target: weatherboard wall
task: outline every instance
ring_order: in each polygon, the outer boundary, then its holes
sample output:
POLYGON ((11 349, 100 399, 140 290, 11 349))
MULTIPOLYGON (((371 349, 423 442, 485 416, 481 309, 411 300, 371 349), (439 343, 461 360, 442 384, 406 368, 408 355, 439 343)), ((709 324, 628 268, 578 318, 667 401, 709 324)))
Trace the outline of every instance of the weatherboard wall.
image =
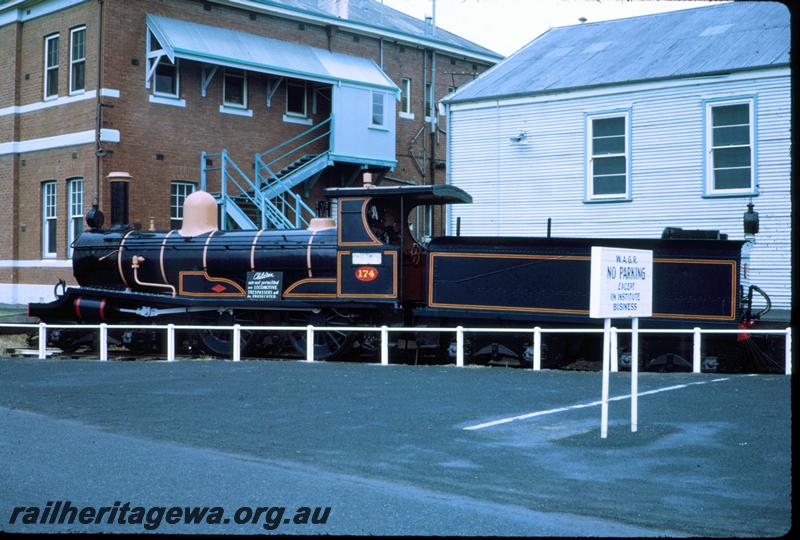
POLYGON ((457 218, 461 217, 461 234, 484 236, 546 236, 548 218, 552 218, 552 235, 563 237, 659 237, 667 225, 689 229, 717 229, 735 239, 743 239, 742 216, 751 197, 704 197, 704 100, 723 97, 755 96, 758 194, 751 198, 760 217, 760 229, 752 255, 751 280, 771 296, 774 308, 789 309, 791 300, 790 105, 790 76, 788 68, 761 70, 752 74, 666 81, 662 84, 618 86, 590 91, 452 105, 449 112, 448 182, 469 192, 475 200, 473 205, 454 205, 449 212, 450 234, 454 234, 457 218), (586 202, 586 114, 618 109, 629 110, 631 126, 631 200, 622 202, 586 202), (528 138, 521 144, 509 139, 525 129, 528 138))

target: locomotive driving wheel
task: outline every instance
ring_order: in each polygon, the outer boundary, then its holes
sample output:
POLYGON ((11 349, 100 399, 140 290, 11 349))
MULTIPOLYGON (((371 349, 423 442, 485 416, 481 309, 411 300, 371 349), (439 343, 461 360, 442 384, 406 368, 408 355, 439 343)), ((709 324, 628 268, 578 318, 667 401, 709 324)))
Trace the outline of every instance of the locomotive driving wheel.
MULTIPOLYGON (((203 349, 210 354, 221 357, 230 358, 233 352, 233 331, 225 329, 219 330, 197 330, 197 336, 203 349)), ((258 324, 258 316, 254 313, 238 313, 234 314, 229 311, 225 311, 214 316, 203 316, 197 323, 201 325, 211 325, 230 326, 234 324, 239 324, 245 326, 258 324)), ((240 355, 244 356, 250 353, 258 343, 260 337, 256 332, 240 330, 240 355)))
MULTIPOLYGON (((320 331, 314 330, 314 360, 335 360, 351 350, 355 337, 354 332, 336 331, 320 331)), ((318 327, 352 326, 354 321, 348 316, 334 309, 325 309, 315 313, 293 312, 286 315, 286 324, 290 326, 304 326, 311 325, 318 327)), ((293 348, 300 355, 305 356, 307 351, 307 334, 304 330, 290 332, 288 337, 293 348)))

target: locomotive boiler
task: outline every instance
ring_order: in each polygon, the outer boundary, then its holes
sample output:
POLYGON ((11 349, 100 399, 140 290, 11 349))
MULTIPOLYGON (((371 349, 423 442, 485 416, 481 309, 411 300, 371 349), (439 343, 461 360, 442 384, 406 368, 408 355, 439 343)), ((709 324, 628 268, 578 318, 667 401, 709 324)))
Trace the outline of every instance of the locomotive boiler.
MULTIPOLYGON (((74 243, 73 270, 79 287, 66 287, 53 303, 29 305, 30 314, 46 322, 220 324, 348 326, 410 325, 425 326, 517 326, 523 328, 545 325, 589 326, 589 272, 592 245, 653 250, 654 258, 653 326, 719 326, 732 328, 759 315, 751 312, 753 293, 761 290, 740 280, 742 243, 708 231, 683 234, 677 229, 660 239, 440 237, 421 245, 409 231, 409 215, 416 206, 471 203, 471 196, 453 185, 376 187, 329 188, 324 193, 334 210, 331 217, 315 217, 304 230, 218 230, 218 207, 212 196, 199 190, 186 198, 182 229, 160 232, 118 227, 104 229, 95 221, 74 243)), ((467 344, 475 358, 514 358, 520 364, 530 357, 530 339, 507 340, 475 334, 467 344)), ((315 332, 315 357, 330 360, 370 341, 370 334, 329 331, 315 332)), ((304 355, 306 332, 287 333, 286 337, 242 331, 242 355, 263 343, 304 355)), ((584 353, 589 338, 567 339, 550 336, 544 346, 553 366, 584 353)), ((229 355, 232 347, 230 331, 199 330, 190 340, 214 355, 229 355)), ((158 347, 158 333, 140 330, 125 331, 119 340, 134 351, 158 347)), ((410 336, 417 348, 432 347, 445 356, 451 336, 436 337, 432 344, 427 333, 410 336)), ((67 340, 52 332, 56 345, 67 346, 67 340)))

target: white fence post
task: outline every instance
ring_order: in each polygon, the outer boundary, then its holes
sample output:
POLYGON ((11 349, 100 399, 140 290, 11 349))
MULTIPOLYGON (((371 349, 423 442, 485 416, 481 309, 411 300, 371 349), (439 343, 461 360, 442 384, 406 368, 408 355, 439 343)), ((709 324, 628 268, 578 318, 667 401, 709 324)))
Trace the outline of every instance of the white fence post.
POLYGON ((638 429, 638 359, 639 338, 638 334, 639 328, 639 317, 632 318, 631 337, 631 426, 631 431, 635 433, 638 429))
POLYGON ((241 353, 241 330, 239 324, 234 324, 232 332, 233 344, 232 349, 233 356, 232 361, 240 361, 241 353))
POLYGON ((38 359, 46 359, 46 350, 47 332, 45 323, 41 322, 39 324, 39 342, 38 359))
POLYGON ((459 368, 464 366, 464 341, 463 326, 457 326, 456 331, 456 364, 459 368))
POLYGON ((785 345, 785 375, 792 375, 792 366, 791 362, 792 358, 792 343, 791 328, 787 326, 786 330, 785 345))
POLYGON ((175 325, 171 323, 167 325, 167 361, 175 361, 175 325))
POLYGON ((382 325, 380 330, 381 342, 381 365, 388 365, 389 361, 388 340, 388 328, 386 325, 382 325))
POLYGON ((533 361, 532 366, 534 371, 541 370, 541 328, 537 326, 534 328, 533 341, 533 361))
POLYGON ((610 346, 610 335, 611 319, 604 319, 603 344, 602 379, 601 408, 601 438, 607 438, 608 414, 609 375, 610 362, 609 360, 610 346))
POLYGON ((100 361, 107 361, 108 357, 107 324, 105 323, 100 323, 99 335, 100 361))
POLYGON ((694 327, 693 332, 694 332, 693 343, 693 373, 701 373, 701 329, 698 327, 694 327))
POLYGON ((618 372, 618 335, 616 327, 612 327, 611 330, 611 367, 611 372, 618 372))
POLYGON ((306 332, 306 342, 307 340, 306 355, 307 355, 306 360, 308 362, 314 362, 314 329, 313 325, 308 325, 306 332))

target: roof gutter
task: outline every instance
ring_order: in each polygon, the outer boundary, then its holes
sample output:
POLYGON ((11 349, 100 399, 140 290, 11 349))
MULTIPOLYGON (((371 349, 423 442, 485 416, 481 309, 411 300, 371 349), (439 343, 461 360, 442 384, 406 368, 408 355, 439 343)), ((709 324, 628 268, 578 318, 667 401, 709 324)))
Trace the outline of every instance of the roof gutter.
POLYGON ((250 0, 209 0, 214 3, 268 14, 310 23, 316 23, 324 26, 332 24, 340 28, 379 38, 388 38, 419 46, 431 48, 454 55, 493 64, 503 59, 504 56, 497 54, 481 53, 446 43, 440 40, 424 38, 398 31, 394 31, 378 26, 354 22, 336 17, 331 17, 296 8, 291 8, 262 1, 250 0))

